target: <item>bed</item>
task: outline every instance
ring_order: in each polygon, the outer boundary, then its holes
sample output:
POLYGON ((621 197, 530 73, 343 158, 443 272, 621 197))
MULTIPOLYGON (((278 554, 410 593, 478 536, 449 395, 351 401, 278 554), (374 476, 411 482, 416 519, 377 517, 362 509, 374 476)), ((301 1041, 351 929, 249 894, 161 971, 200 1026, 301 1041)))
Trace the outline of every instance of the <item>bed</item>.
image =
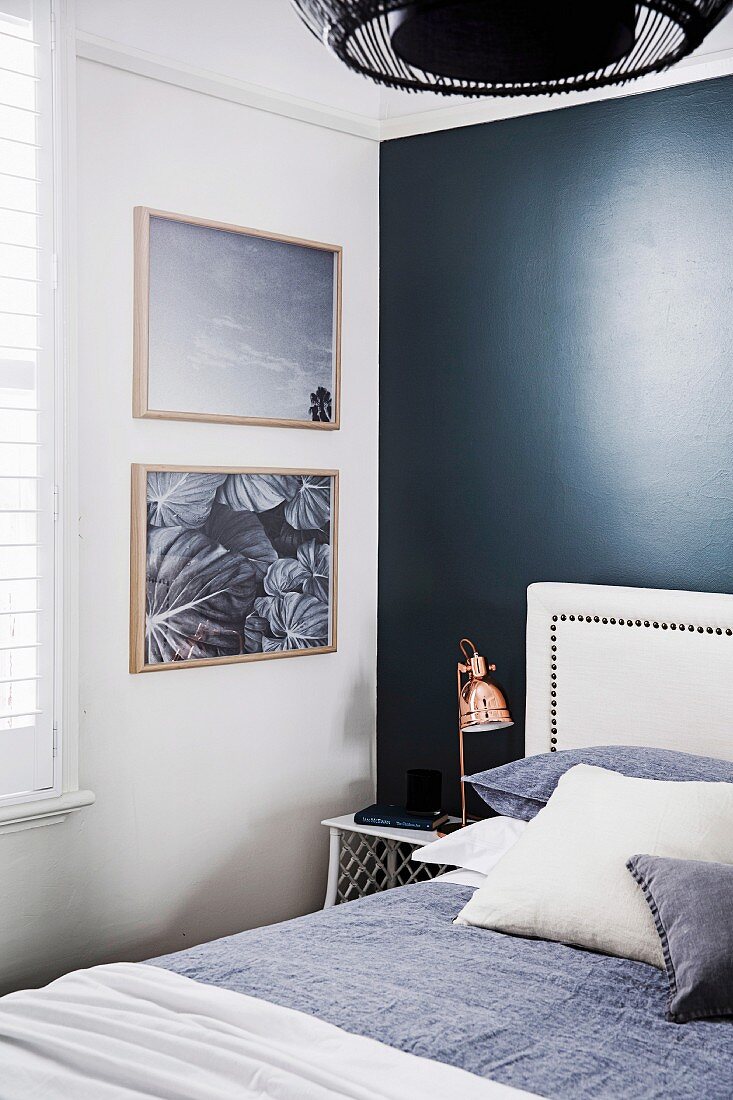
MULTIPOLYGON (((702 1020, 678 1026, 663 1016, 667 976, 655 966, 556 943, 456 925, 453 920, 472 893, 475 879, 455 875, 401 888, 274 926, 254 930, 140 964, 119 964, 70 975, 42 991, 14 994, 0 1001, 0 1041, 3 1045, 3 1100, 32 1096, 79 1098, 153 1096, 204 1098, 257 1095, 284 1097, 473 1097, 634 1098, 729 1097, 733 1094, 733 1021, 702 1020), (35 1094, 27 1086, 46 1073, 35 1094)), ((526 755, 599 745, 631 744, 680 750, 733 760, 733 596, 579 585, 531 585, 528 598, 526 755)))

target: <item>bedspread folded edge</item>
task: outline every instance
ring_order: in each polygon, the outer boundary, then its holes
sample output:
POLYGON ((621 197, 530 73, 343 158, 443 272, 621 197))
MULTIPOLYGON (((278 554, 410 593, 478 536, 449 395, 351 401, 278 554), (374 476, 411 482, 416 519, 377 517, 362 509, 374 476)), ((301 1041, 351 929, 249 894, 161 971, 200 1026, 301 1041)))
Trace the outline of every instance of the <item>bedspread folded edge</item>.
POLYGON ((230 1100, 272 1096, 282 1100, 333 1100, 336 1096, 359 1100, 401 1100, 406 1096, 419 1096, 424 1100, 515 1100, 533 1095, 351 1033, 315 1017, 230 990, 207 985, 181 975, 142 964, 118 963, 72 972, 41 989, 21 991, 0 999, 0 1058, 3 1068, 3 1100, 25 1100, 34 1094, 51 1100, 111 1100, 181 1095, 190 1100, 230 1100))

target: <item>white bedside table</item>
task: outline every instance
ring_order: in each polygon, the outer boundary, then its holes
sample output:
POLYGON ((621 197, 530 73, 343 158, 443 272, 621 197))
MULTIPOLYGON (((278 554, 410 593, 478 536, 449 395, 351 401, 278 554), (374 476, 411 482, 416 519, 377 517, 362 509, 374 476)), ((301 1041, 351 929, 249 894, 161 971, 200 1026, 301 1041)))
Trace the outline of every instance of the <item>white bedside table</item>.
POLYGON ((321 824, 330 828, 330 840, 328 880, 324 909, 345 902, 387 889, 433 878, 451 869, 450 865, 440 865, 411 862, 411 855, 415 849, 439 839, 434 831, 411 830, 355 824, 353 813, 339 817, 323 820, 321 824))

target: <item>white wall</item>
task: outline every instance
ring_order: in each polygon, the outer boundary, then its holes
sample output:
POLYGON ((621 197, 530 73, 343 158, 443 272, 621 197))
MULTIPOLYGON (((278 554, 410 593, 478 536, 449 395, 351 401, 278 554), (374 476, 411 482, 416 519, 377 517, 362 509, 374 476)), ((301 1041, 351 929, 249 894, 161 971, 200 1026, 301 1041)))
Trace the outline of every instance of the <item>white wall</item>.
POLYGON ((350 70, 319 42, 303 23, 290 0, 182 0, 75 0, 77 26, 82 32, 109 39, 121 45, 230 78, 375 118, 379 115, 380 87, 350 70))
POLYGON ((320 818, 368 802, 374 794, 377 503, 377 400, 378 146, 373 143, 82 61, 78 67, 78 116, 81 661, 80 784, 96 791, 97 804, 61 824, 0 837, 0 987, 46 979, 69 968, 114 959, 138 959, 319 907, 325 885, 327 839, 320 818), (133 420, 131 414, 132 208, 147 205, 344 245, 343 428, 335 433, 133 420), (335 467, 341 470, 339 652, 290 660, 131 676, 127 671, 129 483, 131 462, 335 467))

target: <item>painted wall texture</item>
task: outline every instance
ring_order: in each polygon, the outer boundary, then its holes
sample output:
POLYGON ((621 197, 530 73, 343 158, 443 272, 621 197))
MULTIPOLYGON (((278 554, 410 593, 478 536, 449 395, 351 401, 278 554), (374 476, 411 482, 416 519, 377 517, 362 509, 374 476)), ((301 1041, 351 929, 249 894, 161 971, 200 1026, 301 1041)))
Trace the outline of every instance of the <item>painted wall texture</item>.
POLYGON ((116 960, 136 960, 321 907, 326 886, 328 835, 320 820, 374 800, 377 517, 378 148, 370 142, 84 61, 78 65, 80 696, 80 780, 97 794, 96 804, 64 823, 0 837, 0 880, 7 903, 0 906, 0 991, 46 980, 75 967, 116 960), (133 209, 138 204, 344 245, 342 431, 328 433, 233 425, 136 420, 131 417, 133 209), (132 462, 337 468, 341 471, 338 653, 134 676, 127 673, 130 466, 132 462))
POLYGON ((523 751, 525 598, 528 583, 547 580, 720 591, 733 589, 733 77, 691 86, 384 144, 381 161, 380 573, 378 652, 378 769, 380 798, 402 800, 406 766, 431 766, 443 769, 447 804, 458 803, 455 673, 458 640, 466 633, 497 666, 517 723, 511 732, 473 735, 468 753, 468 770, 496 765, 523 751))

